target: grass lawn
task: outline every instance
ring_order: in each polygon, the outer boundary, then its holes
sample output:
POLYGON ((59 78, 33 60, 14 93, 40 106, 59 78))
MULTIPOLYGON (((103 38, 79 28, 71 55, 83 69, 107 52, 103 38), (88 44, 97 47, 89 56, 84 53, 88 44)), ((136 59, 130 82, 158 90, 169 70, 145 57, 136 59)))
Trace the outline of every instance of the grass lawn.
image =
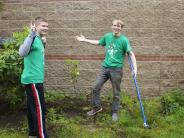
MULTIPOLYGON (((112 96, 110 95, 102 98, 103 107, 103 111, 99 113, 93 117, 87 117, 86 113, 90 108, 90 101, 85 98, 87 97, 70 97, 65 95, 61 93, 54 93, 54 92, 46 94, 47 112, 47 131, 50 138, 184 138, 184 92, 180 90, 175 90, 168 93, 162 96, 142 101, 145 109, 145 113, 147 117, 148 123, 151 127, 151 129, 145 129, 143 126, 143 121, 140 112, 139 103, 136 98, 131 97, 123 93, 121 97, 121 105, 119 115, 119 119, 116 123, 111 120, 111 106, 112 96)), ((27 138, 27 123, 25 109, 23 107, 22 111, 16 112, 14 115, 12 110, 11 115, 5 114, 0 116, 0 138, 27 138), (10 121, 3 122, 3 117, 8 119, 10 121)))

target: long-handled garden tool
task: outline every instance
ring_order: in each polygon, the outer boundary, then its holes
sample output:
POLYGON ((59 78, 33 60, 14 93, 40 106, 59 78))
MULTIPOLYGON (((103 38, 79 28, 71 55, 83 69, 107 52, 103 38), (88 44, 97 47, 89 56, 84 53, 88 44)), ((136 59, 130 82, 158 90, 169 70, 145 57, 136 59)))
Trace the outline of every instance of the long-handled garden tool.
MULTIPOLYGON (((146 128, 150 128, 151 127, 147 124, 147 120, 145 115, 143 106, 141 98, 140 89, 138 87, 137 78, 136 80, 136 75, 133 73, 134 84, 135 84, 136 89, 138 98, 140 105, 142 116, 144 122, 143 126, 146 128)), ((134 68, 133 65, 132 61, 129 55, 128 56, 128 60, 130 67, 131 71, 133 72, 134 68)))

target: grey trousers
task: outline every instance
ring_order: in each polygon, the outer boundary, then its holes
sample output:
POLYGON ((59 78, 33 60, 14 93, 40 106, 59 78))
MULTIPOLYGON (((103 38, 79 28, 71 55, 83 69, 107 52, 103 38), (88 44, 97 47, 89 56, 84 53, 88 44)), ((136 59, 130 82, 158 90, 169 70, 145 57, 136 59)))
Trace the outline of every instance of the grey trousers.
POLYGON ((92 100, 93 108, 99 108, 101 107, 100 92, 101 89, 104 83, 109 79, 110 79, 112 85, 113 91, 113 97, 112 108, 112 112, 114 113, 118 112, 119 107, 120 103, 120 86, 123 74, 123 69, 121 68, 106 68, 102 67, 102 69, 101 73, 98 78, 95 84, 95 85, 92 90, 92 100))

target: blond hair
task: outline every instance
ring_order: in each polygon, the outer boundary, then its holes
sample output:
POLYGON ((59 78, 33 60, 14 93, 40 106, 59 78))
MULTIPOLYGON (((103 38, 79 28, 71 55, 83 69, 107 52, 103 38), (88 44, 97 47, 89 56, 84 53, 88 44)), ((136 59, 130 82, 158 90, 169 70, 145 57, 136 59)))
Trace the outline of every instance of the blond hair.
POLYGON ((45 18, 41 17, 36 17, 34 21, 34 22, 37 26, 40 22, 48 22, 45 18))
POLYGON ((116 21, 117 24, 121 26, 122 29, 124 26, 124 22, 123 21, 118 19, 114 19, 112 23, 113 25, 116 21))

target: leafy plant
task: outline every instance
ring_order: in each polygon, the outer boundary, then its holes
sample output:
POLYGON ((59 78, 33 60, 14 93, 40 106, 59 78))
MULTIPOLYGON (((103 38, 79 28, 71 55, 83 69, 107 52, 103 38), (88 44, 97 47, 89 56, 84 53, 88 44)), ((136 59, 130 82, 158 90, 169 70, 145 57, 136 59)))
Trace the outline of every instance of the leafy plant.
POLYGON ((70 80, 73 85, 74 90, 76 93, 76 89, 75 85, 77 82, 78 77, 80 73, 79 72, 78 66, 79 62, 80 61, 75 60, 72 60, 68 59, 67 61, 66 59, 66 63, 68 67, 69 72, 71 79, 72 80, 70 80))
POLYGON ((26 35, 27 37, 29 33, 29 29, 26 25, 21 32, 14 32, 12 36, 12 37, 13 38, 8 41, 3 43, 3 49, 14 49, 18 50, 20 46, 23 42, 26 37, 26 35))
POLYGON ((178 89, 179 90, 174 90, 170 92, 168 92, 168 94, 173 100, 174 98, 174 101, 178 103, 180 106, 184 106, 184 92, 178 89))
POLYGON ((47 114, 48 119, 51 121, 56 121, 58 115, 57 114, 57 110, 54 108, 49 108, 47 114))
POLYGON ((177 109, 179 109, 179 106, 183 106, 184 105, 183 101, 184 103, 184 96, 183 92, 182 92, 178 90, 170 92, 169 92, 161 97, 161 111, 164 115, 168 115, 173 113, 176 112, 177 109))
POLYGON ((20 76, 22 71, 23 65, 22 58, 19 56, 18 51, 19 46, 22 44, 26 36, 28 35, 29 31, 28 27, 24 27, 22 32, 14 32, 11 41, 6 41, 8 42, 3 43, 3 48, 0 52, 0 81, 2 88, 0 95, 4 96, 10 104, 14 106, 14 107, 19 104, 24 100, 24 94, 23 89, 20 83, 20 76))
POLYGON ((2 95, 9 101, 11 105, 15 105, 22 102, 24 98, 23 99, 24 95, 22 88, 20 84, 20 75, 22 71, 22 61, 19 56, 16 50, 14 49, 9 49, 2 51, 0 57, 0 82, 3 87, 2 89, 2 93, 0 93, 2 95))

